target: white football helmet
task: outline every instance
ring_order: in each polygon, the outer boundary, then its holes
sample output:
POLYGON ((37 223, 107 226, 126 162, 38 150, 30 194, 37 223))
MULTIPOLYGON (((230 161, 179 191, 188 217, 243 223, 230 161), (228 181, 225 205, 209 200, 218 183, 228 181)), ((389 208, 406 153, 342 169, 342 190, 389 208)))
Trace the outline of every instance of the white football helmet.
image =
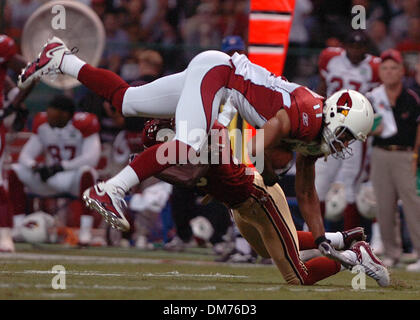
POLYGON ((323 139, 328 148, 330 154, 335 158, 345 159, 352 155, 351 148, 345 146, 343 142, 338 138, 346 132, 350 133, 356 140, 365 141, 373 125, 374 115, 373 109, 369 101, 365 96, 358 92, 353 90, 340 90, 332 95, 326 100, 323 112, 324 116, 324 127, 322 133, 323 139), (341 150, 337 150, 335 143, 341 146, 341 150))
POLYGON ((50 238, 49 230, 54 227, 55 219, 50 215, 41 211, 39 211, 28 215, 23 219, 22 223, 22 227, 20 228, 21 236, 25 242, 34 243, 44 243, 49 242, 50 238))
POLYGON ((356 196, 356 205, 360 215, 367 219, 373 219, 376 217, 377 203, 376 198, 372 184, 368 180, 368 182, 361 184, 359 191, 356 196))
POLYGON ((325 219, 333 222, 337 222, 342 216, 345 209, 347 205, 346 193, 345 186, 340 183, 333 183, 330 189, 326 195, 325 206, 325 219))

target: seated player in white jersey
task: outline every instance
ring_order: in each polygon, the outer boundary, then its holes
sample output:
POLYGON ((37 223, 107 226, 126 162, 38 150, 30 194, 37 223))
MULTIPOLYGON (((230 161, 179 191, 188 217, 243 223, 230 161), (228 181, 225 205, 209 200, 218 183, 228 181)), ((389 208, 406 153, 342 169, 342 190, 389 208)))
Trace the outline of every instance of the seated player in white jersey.
MULTIPOLYGON (((15 227, 19 227, 19 222, 24 218, 25 210, 25 186, 28 193, 46 197, 66 194, 81 199, 83 190, 95 184, 98 175, 95 170, 101 151, 101 144, 99 136, 100 127, 97 117, 93 114, 82 112, 75 112, 75 107, 72 99, 62 95, 58 95, 53 98, 48 105, 46 112, 38 113, 34 118, 32 127, 33 133, 22 149, 17 163, 12 164, 12 169, 8 175, 10 197, 13 204, 15 227), (36 160, 41 155, 45 156, 44 163, 40 163, 36 160)), ((94 220, 100 217, 95 211, 85 209, 80 201, 80 207, 83 211, 80 220, 80 229, 79 240, 81 244, 88 244, 91 237, 91 230, 94 220)))
MULTIPOLYGON (((318 63, 320 76, 320 86, 317 90, 319 94, 328 96, 343 89, 352 89, 364 94, 379 84, 378 70, 381 58, 369 54, 369 39, 362 30, 349 32, 344 42, 344 48, 328 47, 321 52, 318 63)), ((349 229, 359 225, 361 221, 356 204, 356 195, 358 187, 362 181, 362 177, 366 176, 363 172, 367 165, 368 142, 356 141, 352 146, 352 157, 348 159, 335 159, 330 157, 327 162, 320 158, 315 165, 316 174, 315 185, 323 209, 327 200, 327 194, 333 192, 337 185, 344 187, 345 199, 347 204, 342 211, 333 212, 333 216, 325 216, 333 221, 340 219, 342 214, 344 224, 343 229, 349 229)))
MULTIPOLYGON (((74 55, 59 38, 55 37, 46 43, 38 58, 24 69, 19 78, 19 87, 24 88, 44 75, 62 73, 75 77, 83 84, 112 103, 114 107, 126 117, 133 116, 168 118, 175 116, 176 132, 173 140, 149 148, 138 156, 116 176, 85 191, 84 198, 87 205, 101 213, 110 224, 122 230, 128 230, 130 226, 125 216, 126 212, 125 194, 131 187, 173 165, 187 161, 189 151, 199 151, 219 113, 219 107, 229 99, 243 119, 259 130, 250 146, 252 155, 262 155, 267 149, 278 147, 297 151, 296 193, 301 212, 318 244, 327 243, 320 207, 314 184, 315 173, 314 166, 316 158, 332 153, 337 157, 346 157, 349 153, 348 145, 355 140, 365 140, 373 122, 373 110, 367 99, 362 95, 354 91, 337 92, 324 103, 324 98, 301 86, 274 75, 267 70, 250 62, 245 55, 235 54, 231 57, 219 51, 206 51, 193 58, 185 71, 164 77, 139 87, 131 87, 117 75, 109 71, 91 66, 74 55), (171 150, 172 159, 162 162, 159 153, 163 150, 171 150), (339 100, 343 105, 337 106, 339 100)), ((264 166, 264 177, 270 175, 268 166, 264 166)))
POLYGON ((26 122, 27 110, 22 103, 30 92, 33 86, 29 86, 24 90, 19 90, 8 75, 9 70, 18 74, 23 67, 25 66, 26 62, 23 56, 18 53, 18 47, 12 38, 4 34, 0 34, 0 252, 14 252, 14 244, 12 238, 12 221, 8 220, 9 212, 9 199, 7 190, 2 177, 4 160, 5 160, 6 142, 6 133, 11 130, 16 131, 21 131, 26 122), (15 116, 8 117, 13 114, 15 116))

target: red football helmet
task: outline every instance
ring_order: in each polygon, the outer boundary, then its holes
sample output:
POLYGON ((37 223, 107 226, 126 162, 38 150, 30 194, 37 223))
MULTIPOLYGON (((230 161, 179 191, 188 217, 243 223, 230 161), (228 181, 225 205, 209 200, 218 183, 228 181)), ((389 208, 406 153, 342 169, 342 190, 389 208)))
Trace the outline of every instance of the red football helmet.
POLYGON ((170 136, 171 132, 174 133, 175 125, 175 118, 169 119, 156 119, 148 120, 145 124, 142 134, 142 140, 145 148, 151 147, 156 144, 164 142, 168 140, 168 136, 170 136), (163 134, 157 134, 162 130, 164 131, 163 134), (169 129, 165 130, 164 129, 169 129))

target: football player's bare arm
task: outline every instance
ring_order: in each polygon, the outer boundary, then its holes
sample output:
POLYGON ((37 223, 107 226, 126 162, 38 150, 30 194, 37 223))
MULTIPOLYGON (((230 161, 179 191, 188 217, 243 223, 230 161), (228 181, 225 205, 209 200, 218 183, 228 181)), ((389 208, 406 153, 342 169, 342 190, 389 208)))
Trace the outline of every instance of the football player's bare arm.
POLYGON ((256 155, 260 154, 266 150, 280 145, 282 139, 288 137, 291 129, 291 125, 289 117, 284 109, 280 109, 276 115, 267 121, 261 129, 257 130, 256 135, 252 137, 248 144, 248 148, 250 155, 255 157, 256 155))
POLYGON ((271 152, 269 152, 273 149, 266 149, 264 152, 264 166, 263 173, 262 171, 261 175, 263 178, 264 183, 268 186, 272 186, 276 183, 278 182, 278 177, 273 167, 271 159, 271 152))
POLYGON ((3 111, 1 116, 0 117, 2 118, 7 117, 10 113, 14 112, 14 109, 9 107, 14 104, 13 103, 20 91, 16 86, 10 77, 6 75, 5 79, 4 80, 4 90, 3 111))
MULTIPOLYGON (((27 65, 26 61, 24 57, 18 54, 15 54, 8 62, 6 67, 12 70, 17 74, 20 74, 21 70, 27 65)), ((13 99, 12 105, 16 108, 20 108, 24 109, 24 106, 20 104, 25 100, 34 87, 38 81, 34 81, 30 86, 24 89, 19 91, 18 95, 13 99)), ((12 87, 15 87, 14 83, 12 87)))
POLYGON ((15 88, 16 88, 16 86, 10 77, 8 75, 5 77, 4 86, 4 92, 6 96, 7 96, 10 91, 15 88))
POLYGON ((28 141, 25 144, 20 153, 18 161, 21 164, 29 168, 33 168, 37 165, 36 159, 43 151, 43 146, 40 139, 38 135, 34 134, 32 134, 28 141))
POLYGON ((313 235, 314 239, 325 235, 325 231, 321 213, 319 200, 316 191, 314 181, 315 183, 315 165, 316 157, 308 157, 298 153, 296 159, 296 170, 295 187, 299 209, 304 219, 313 235))

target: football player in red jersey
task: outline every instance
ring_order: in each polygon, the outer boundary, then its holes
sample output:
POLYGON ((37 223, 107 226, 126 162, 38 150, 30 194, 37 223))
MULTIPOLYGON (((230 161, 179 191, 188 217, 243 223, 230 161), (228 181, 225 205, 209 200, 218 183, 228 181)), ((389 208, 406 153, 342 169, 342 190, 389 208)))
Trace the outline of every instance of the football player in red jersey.
POLYGON ((314 165, 317 157, 332 154, 336 157, 344 158, 349 155, 349 144, 355 140, 365 140, 373 122, 373 111, 371 105, 363 95, 351 90, 338 92, 327 100, 307 88, 288 81, 249 61, 247 57, 236 53, 231 57, 219 51, 206 51, 193 58, 185 71, 160 78, 143 86, 131 87, 117 75, 107 70, 95 68, 75 56, 58 37, 54 37, 46 43, 38 58, 24 69, 19 78, 19 87, 25 88, 44 75, 62 73, 72 76, 96 93, 104 97, 125 116, 136 116, 166 118, 175 116, 176 134, 173 140, 149 148, 138 156, 116 176, 85 191, 84 198, 87 204, 99 212, 115 227, 126 231, 130 226, 125 216, 126 206, 123 196, 131 187, 177 163, 188 162, 188 155, 198 151, 205 143, 207 135, 219 114, 219 107, 229 99, 242 117, 258 130, 250 149, 252 155, 260 156, 267 150, 280 145, 287 149, 297 151, 296 191, 301 212, 320 248, 330 247, 326 239, 319 202, 314 185, 315 174, 314 165), (162 159, 162 150, 175 150, 171 159, 162 159))
MULTIPOLYGON (((59 95, 53 98, 48 105, 46 112, 39 113, 34 117, 32 129, 33 133, 22 149, 17 163, 12 164, 12 169, 9 173, 9 191, 15 217, 23 216, 25 212, 25 198, 24 186, 31 193, 46 197, 61 194, 68 194, 80 199, 82 192, 95 183, 97 174, 95 169, 101 153, 101 144, 99 134, 100 127, 97 117, 93 114, 82 112, 76 112, 72 99, 65 96, 59 95), (36 159, 41 155, 45 156, 44 163, 39 163, 36 159)), ((80 227, 79 240, 81 244, 89 244, 91 237, 91 229, 94 223, 93 218, 101 218, 96 212, 85 209, 79 199, 78 210, 74 207, 74 213, 82 211, 80 217, 76 217, 76 226, 80 218, 80 227)))
POLYGON ((26 119, 26 115, 27 111, 21 103, 32 89, 33 85, 24 90, 19 90, 7 75, 9 69, 13 70, 16 74, 20 73, 21 69, 25 67, 26 63, 25 59, 18 53, 18 49, 13 39, 4 34, 0 34, 0 252, 14 252, 14 246, 11 233, 12 222, 9 211, 9 203, 8 194, 3 185, 2 179, 5 145, 5 139, 7 128, 2 120, 12 113, 16 114, 12 127, 16 131, 21 130, 26 119))
MULTIPOLYGON (((225 204, 230 210, 232 216, 241 233, 259 255, 265 258, 272 258, 286 281, 290 284, 311 285, 338 272, 346 267, 361 265, 368 269, 372 268, 372 260, 365 254, 360 257, 360 249, 370 251, 369 246, 364 241, 364 235, 363 228, 357 228, 343 232, 326 233, 326 237, 333 247, 344 251, 338 252, 331 247, 329 256, 336 260, 325 257, 316 257, 303 262, 298 252, 318 248, 310 232, 296 231, 286 198, 278 183, 268 187, 264 182, 263 178, 256 170, 248 172, 248 168, 234 159, 230 145, 228 130, 216 120, 211 130, 209 142, 209 156, 219 160, 206 164, 188 164, 169 167, 156 175, 159 179, 174 184, 186 185, 190 187, 195 187, 203 193, 225 204)), ((149 148, 172 137, 176 133, 168 129, 174 129, 172 121, 155 119, 147 122, 143 131, 143 141, 145 148, 149 148)), ((378 272, 367 272, 382 286, 389 285, 389 276, 387 270, 379 261, 375 261, 378 272)), ((223 112, 218 118, 222 119, 223 112)))

